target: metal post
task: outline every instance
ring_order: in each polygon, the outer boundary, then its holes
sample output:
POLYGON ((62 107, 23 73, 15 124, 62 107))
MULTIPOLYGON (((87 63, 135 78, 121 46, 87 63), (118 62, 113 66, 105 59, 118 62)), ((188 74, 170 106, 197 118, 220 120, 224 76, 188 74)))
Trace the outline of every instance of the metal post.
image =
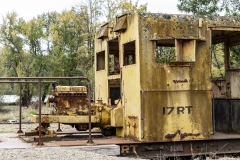
POLYGON ((41 78, 39 78, 38 81, 38 92, 39 96, 38 101, 39 101, 38 105, 39 111, 39 128, 38 126, 39 131, 39 135, 38 144, 36 145, 43 145, 42 140, 41 125, 41 78))
POLYGON ((216 123, 215 125, 215 101, 214 92, 212 89, 212 98, 213 96, 212 101, 212 117, 213 123, 212 121, 213 125, 212 123, 213 127, 213 134, 215 134, 216 130, 215 132, 216 125, 215 127, 216 123))
POLYGON ((61 128, 60 127, 60 123, 58 123, 58 127, 57 132, 62 132, 61 128))
MULTIPOLYGON (((68 79, 79 79, 86 80, 88 83, 88 97, 89 121, 89 138, 87 143, 89 144, 93 144, 93 142, 91 136, 91 88, 90 81, 89 79, 85 77, 80 76, 78 77, 0 77, 0 83, 17 83, 22 84, 22 83, 26 84, 33 83, 38 83, 39 105, 38 103, 39 111, 39 138, 37 146, 38 145, 43 145, 42 140, 42 136, 41 129, 42 131, 41 120, 41 84, 44 83, 52 83, 52 81, 42 81, 44 80, 55 79, 53 80, 68 79)), ((20 118, 22 113, 22 112, 20 108, 20 113, 19 112, 20 118)), ((21 109, 21 101, 20 103, 20 107, 21 109)), ((20 130, 21 128, 21 123, 20 124, 20 130)), ((21 94, 20 92, 20 98, 21 96, 22 92, 21 94)), ((21 88, 20 91, 22 90, 21 88)), ((20 87, 22 87, 21 85, 20 87)), ((21 121, 21 119, 19 120, 21 121)))
POLYGON ((92 144, 95 142, 92 141, 91 132, 91 91, 90 87, 91 89, 90 82, 88 79, 88 108, 89 122, 89 137, 87 143, 88 144, 92 144))
POLYGON ((22 128, 21 130, 22 119, 21 121, 22 117, 22 84, 20 84, 20 94, 19 107, 19 129, 17 133, 23 133, 22 128))

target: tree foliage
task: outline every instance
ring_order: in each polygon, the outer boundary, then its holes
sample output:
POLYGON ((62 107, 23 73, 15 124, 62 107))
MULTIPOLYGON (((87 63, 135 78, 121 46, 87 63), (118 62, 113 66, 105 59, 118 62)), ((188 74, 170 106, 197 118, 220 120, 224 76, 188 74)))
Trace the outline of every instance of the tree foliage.
POLYGON ((234 46, 230 47, 230 68, 240 68, 240 45, 236 45, 238 46, 234 46))
MULTIPOLYGON (((8 76, 21 77, 40 76, 41 73, 45 64, 45 56, 42 50, 41 44, 43 37, 42 27, 42 23, 41 19, 33 19, 27 22, 20 18, 17 18, 17 15, 14 11, 13 13, 7 14, 2 23, 0 30, 0 39, 2 46, 2 57, 5 61, 3 66, 9 69, 4 72, 8 76)), ((29 84, 23 85, 23 103, 25 104, 29 103, 33 93, 34 88, 29 86, 29 84)))
POLYGON ((239 15, 240 11, 240 1, 238 0, 178 0, 179 4, 177 4, 178 9, 181 11, 186 13, 190 13, 200 15, 217 15, 221 14, 230 15, 239 15))
POLYGON ((212 45, 212 76, 215 77, 224 77, 225 75, 224 57, 224 44, 221 43, 219 44, 212 45))
MULTIPOLYGON (((240 13, 240 1, 238 0, 177 0, 180 2, 177 6, 179 10, 183 12, 188 13, 199 15, 227 15, 238 16, 240 13)), ((224 52, 223 50, 224 44, 217 44, 212 46, 212 74, 214 77, 225 76, 225 75, 224 71, 226 66, 224 66, 224 52)), ((240 45, 237 45, 230 48, 230 68, 239 68, 239 64, 240 50, 240 45)))
POLYGON ((159 63, 168 63, 172 62, 176 59, 175 54, 175 47, 169 47, 161 46, 157 46, 156 51, 156 62, 159 63))
POLYGON ((105 9, 104 11, 103 9, 103 15, 107 18, 107 22, 108 21, 113 18, 120 15, 127 13, 134 12, 146 12, 147 10, 147 3, 145 4, 141 4, 140 5, 139 0, 134 1, 132 0, 107 0, 105 1, 104 1, 103 5, 105 9))

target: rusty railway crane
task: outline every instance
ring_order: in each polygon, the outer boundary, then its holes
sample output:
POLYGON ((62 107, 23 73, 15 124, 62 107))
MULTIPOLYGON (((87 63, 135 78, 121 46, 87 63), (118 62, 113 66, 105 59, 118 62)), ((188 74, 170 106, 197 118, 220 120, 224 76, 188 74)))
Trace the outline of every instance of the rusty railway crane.
MULTIPOLYGON (((178 15, 146 13, 134 13, 120 16, 111 20, 100 28, 95 36, 95 96, 96 102, 92 104, 92 125, 104 128, 111 128, 112 132, 118 136, 134 139, 144 145, 138 149, 125 146, 121 149, 123 154, 139 151, 153 154, 155 151, 164 155, 170 155, 178 153, 180 155, 190 155, 198 151, 205 154, 212 152, 227 153, 240 150, 240 140, 233 141, 232 145, 219 149, 229 140, 230 133, 239 133, 240 114, 240 65, 232 59, 232 50, 240 47, 240 17, 178 15), (214 77, 212 70, 213 45, 219 45, 223 47, 222 52, 224 59, 224 75, 220 77, 214 77), (227 134, 219 140, 216 135, 220 132, 227 134)), ((45 123, 57 122, 75 125, 77 130, 87 129, 88 120, 84 118, 86 111, 86 88, 77 86, 56 86, 53 94, 54 98, 49 100, 56 109, 55 113, 41 120, 45 123), (62 114, 66 118, 61 118, 62 114)))

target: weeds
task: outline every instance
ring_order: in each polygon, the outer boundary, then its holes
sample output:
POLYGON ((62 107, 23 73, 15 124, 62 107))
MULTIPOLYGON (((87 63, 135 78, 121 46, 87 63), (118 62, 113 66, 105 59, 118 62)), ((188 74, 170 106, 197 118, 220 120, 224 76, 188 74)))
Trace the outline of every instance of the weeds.
POLYGON ((33 114, 37 114, 37 112, 33 110, 30 110, 29 113, 29 115, 33 114))
MULTIPOLYGON (((0 114, 0 122, 7 122, 7 121, 12 119, 17 120, 19 120, 19 106, 17 105, 7 105, 5 106, 1 106, 0 109, 1 107, 0 114), (1 112, 2 109, 5 112, 1 112)), ((21 119, 24 120, 28 120, 30 115, 32 114, 36 114, 38 113, 37 110, 36 110, 31 107, 25 108, 27 107, 22 107, 21 110, 22 108, 22 112, 21 119)))

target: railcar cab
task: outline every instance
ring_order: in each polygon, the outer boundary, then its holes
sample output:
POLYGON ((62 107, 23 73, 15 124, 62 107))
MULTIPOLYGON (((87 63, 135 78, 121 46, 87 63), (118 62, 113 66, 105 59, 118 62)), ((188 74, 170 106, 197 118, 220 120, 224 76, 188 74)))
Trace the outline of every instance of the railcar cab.
POLYGON ((134 13, 132 14, 127 14, 114 18, 100 28, 95 37, 95 98, 100 100, 112 107, 111 126, 116 127, 116 134, 123 137, 129 137, 144 142, 154 142, 200 140, 212 139, 215 131, 238 131, 237 126, 233 128, 229 129, 230 123, 237 124, 236 111, 238 112, 239 105, 238 100, 240 94, 239 89, 240 84, 239 59, 235 56, 238 51, 239 41, 240 22, 238 17, 215 17, 184 15, 158 14, 150 13, 134 13), (231 112, 225 104, 230 104, 231 112), (234 115, 230 121, 229 114, 234 115), (224 48, 221 53, 220 48, 224 48), (224 117, 219 118, 219 114, 224 117), (223 58, 216 58, 218 56, 223 58))
POLYGON ((221 22, 211 20, 209 23, 209 28, 211 31, 212 45, 211 49, 212 63, 212 72, 211 78, 212 86, 214 94, 213 99, 213 105, 215 125, 215 131, 219 132, 230 133, 240 133, 240 125, 239 127, 240 119, 240 29, 239 22, 233 19, 230 19, 230 25, 226 25, 229 24, 225 22, 228 21, 223 17, 221 22))

